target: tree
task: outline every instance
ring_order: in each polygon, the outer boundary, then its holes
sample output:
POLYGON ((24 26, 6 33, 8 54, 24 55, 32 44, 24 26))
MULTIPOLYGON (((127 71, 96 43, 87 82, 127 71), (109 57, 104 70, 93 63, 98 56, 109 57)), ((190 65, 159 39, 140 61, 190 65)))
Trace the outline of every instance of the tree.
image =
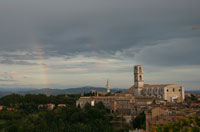
POLYGON ((86 111, 90 109, 91 109, 91 105, 87 102, 84 107, 84 111, 85 109, 86 111))
POLYGON ((133 118, 131 122, 134 128, 143 129, 145 130, 146 128, 145 119, 145 115, 143 111, 141 114, 140 114, 135 118, 133 118))
POLYGON ((99 109, 104 110, 106 109, 102 101, 98 102, 96 105, 95 103, 95 108, 99 109))

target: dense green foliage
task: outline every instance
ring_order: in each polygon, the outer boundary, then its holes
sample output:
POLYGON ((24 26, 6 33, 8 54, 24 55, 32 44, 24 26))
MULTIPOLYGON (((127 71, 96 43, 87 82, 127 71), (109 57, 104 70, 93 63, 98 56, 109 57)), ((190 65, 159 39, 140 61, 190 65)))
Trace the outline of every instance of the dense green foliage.
POLYGON ((190 100, 197 101, 197 96, 195 96, 192 94, 190 98, 192 99, 190 100))
POLYGON ((143 111, 142 113, 135 118, 133 118, 131 122, 134 128, 140 129, 144 129, 145 131, 146 127, 145 124, 146 126, 145 121, 145 115, 143 111))
POLYGON ((152 127, 151 131, 154 132, 200 132, 200 117, 188 117, 190 118, 181 119, 180 121, 172 123, 168 123, 164 125, 156 125, 152 127))
POLYGON ((75 105, 76 100, 81 96, 79 95, 67 95, 69 96, 61 95, 56 96, 36 95, 27 95, 23 96, 21 95, 13 94, 4 97, 0 99, 0 105, 5 105, 3 106, 11 107, 16 109, 16 111, 9 111, 5 109, 0 112, 0 132, 109 132, 117 131, 116 130, 112 123, 111 125, 112 116, 109 115, 109 111, 105 107, 101 101, 92 108, 88 103, 84 109, 77 108, 75 105), (48 103, 59 104, 66 104, 66 107, 62 108, 57 107, 53 110, 38 110, 38 104, 46 104, 48 103))
POLYGON ((76 100, 81 96, 79 95, 67 95, 69 96, 62 95, 52 96, 48 96, 41 94, 37 95, 33 95, 29 94, 24 96, 16 94, 12 94, 12 95, 5 96, 0 99, 0 105, 5 105, 3 106, 11 107, 15 108, 19 110, 23 110, 26 113, 32 113, 38 110, 38 108, 37 110, 39 104, 45 104, 52 103, 57 105, 58 104, 63 104, 74 105, 76 100))
POLYGON ((198 103, 199 101, 198 100, 198 96, 196 95, 191 94, 191 96, 187 96, 185 97, 185 101, 188 103, 198 103))

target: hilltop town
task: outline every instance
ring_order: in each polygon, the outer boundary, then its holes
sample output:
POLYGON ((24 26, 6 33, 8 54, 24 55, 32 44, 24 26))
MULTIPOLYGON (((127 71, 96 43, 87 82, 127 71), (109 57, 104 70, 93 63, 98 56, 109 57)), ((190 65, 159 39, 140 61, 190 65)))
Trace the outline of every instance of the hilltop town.
POLYGON ((67 131, 78 132, 100 132, 104 131, 108 132, 142 132, 185 131, 198 132, 200 129, 200 95, 192 93, 185 93, 184 87, 176 84, 145 84, 144 78, 143 65, 136 65, 133 69, 134 77, 133 84, 127 91, 116 91, 110 88, 110 83, 107 79, 106 87, 106 91, 96 89, 92 89, 88 92, 85 92, 81 94, 65 94, 65 93, 57 95, 39 94, 10 94, 0 98, 0 130, 7 132, 13 131, 18 132, 41 132, 45 131, 52 132, 59 131, 63 132, 67 131))
POLYGON ((134 75, 134 85, 129 88, 127 92, 122 91, 116 93, 110 92, 109 81, 107 81, 107 92, 100 92, 95 90, 91 90, 89 96, 83 96, 79 98, 76 102, 76 106, 82 109, 84 109, 87 104, 93 107, 100 102, 104 104, 106 108, 110 110, 110 114, 113 115, 124 118, 127 123, 130 123, 131 120, 141 115, 142 113, 145 114, 145 121, 146 131, 150 131, 154 125, 162 125, 166 124, 170 122, 176 122, 184 118, 192 116, 200 116, 200 96, 192 94, 185 94, 184 87, 176 84, 145 84, 143 77, 143 65, 137 65, 133 67, 134 75))

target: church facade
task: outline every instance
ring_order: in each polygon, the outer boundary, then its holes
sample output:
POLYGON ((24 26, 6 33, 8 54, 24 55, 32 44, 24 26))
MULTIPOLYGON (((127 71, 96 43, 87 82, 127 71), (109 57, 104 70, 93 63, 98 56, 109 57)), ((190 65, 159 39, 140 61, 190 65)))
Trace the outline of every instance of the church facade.
POLYGON ((152 84, 144 84, 143 75, 143 66, 141 65, 138 65, 134 66, 134 85, 128 90, 132 92, 133 92, 135 97, 150 97, 163 99, 169 102, 183 101, 185 96, 184 93, 184 87, 174 84, 158 84, 160 85, 155 84, 151 85, 152 84))

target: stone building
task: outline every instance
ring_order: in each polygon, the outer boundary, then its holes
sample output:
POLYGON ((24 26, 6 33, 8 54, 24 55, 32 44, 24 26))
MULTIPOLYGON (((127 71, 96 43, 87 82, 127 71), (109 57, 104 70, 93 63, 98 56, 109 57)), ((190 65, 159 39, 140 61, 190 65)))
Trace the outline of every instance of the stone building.
POLYGON ((66 107, 66 104, 58 104, 57 107, 66 107))
MULTIPOLYGON (((153 106, 154 105, 159 105, 163 104, 164 105, 168 103, 166 102, 180 102, 184 100, 184 88, 175 84, 161 84, 157 85, 153 84, 153 85, 148 84, 144 84, 143 75, 143 67, 144 66, 138 65, 134 67, 134 84, 128 91, 128 92, 123 91, 123 92, 113 94, 113 96, 109 95, 110 90, 109 86, 109 82, 107 80, 107 91, 100 95, 104 95, 102 96, 98 96, 100 94, 96 91, 91 91, 97 96, 82 97, 81 97, 76 101, 76 105, 77 107, 84 108, 85 104, 88 103, 92 106, 95 106, 95 104, 102 101, 106 108, 110 109, 111 114, 112 113, 125 114, 131 114, 136 115, 142 112, 148 108, 153 106)), ((174 104, 176 103, 171 103, 174 104)))
POLYGON ((119 96, 121 97, 117 96, 92 96, 90 97, 80 97, 76 102, 76 106, 82 108, 84 108, 85 104, 88 103, 92 106, 94 106, 99 102, 103 102, 104 105, 108 110, 109 108, 111 113, 129 114, 135 114, 135 98, 132 96, 119 96))
POLYGON ((95 106, 98 102, 102 102, 107 109, 111 109, 110 110, 111 113, 124 114, 130 114, 137 115, 144 111, 144 110, 152 105, 154 99, 153 98, 149 98, 139 97, 135 98, 134 96, 91 96, 89 97, 80 97, 76 102, 76 106, 81 108, 85 108, 84 107, 87 103, 91 105, 91 106, 95 106))
POLYGON ((151 85, 152 84, 144 84, 143 73, 143 66, 141 65, 137 65, 135 66, 134 67, 134 84, 128 91, 133 93, 135 97, 147 97, 158 98, 163 99, 169 102, 172 102, 183 101, 185 96, 184 93, 184 87, 174 84, 158 84, 160 85, 155 84, 151 85))
POLYGON ((91 97, 80 97, 76 102, 76 106, 81 108, 85 108, 84 107, 88 102, 91 106, 92 105, 92 101, 91 97))
POLYGON ((53 110, 55 108, 55 104, 42 104, 38 105, 38 110, 53 110))
POLYGON ((90 93, 96 96, 106 96, 107 94, 107 96, 112 94, 110 90, 110 87, 109 80, 107 80, 106 87, 106 91, 100 91, 94 90, 90 90, 90 93))
POLYGON ((146 130, 149 131, 150 131, 150 128, 152 124, 153 120, 157 120, 160 119, 160 116, 167 116, 168 114, 168 109, 164 107, 156 107, 149 110, 146 110, 145 112, 145 116, 146 130))

